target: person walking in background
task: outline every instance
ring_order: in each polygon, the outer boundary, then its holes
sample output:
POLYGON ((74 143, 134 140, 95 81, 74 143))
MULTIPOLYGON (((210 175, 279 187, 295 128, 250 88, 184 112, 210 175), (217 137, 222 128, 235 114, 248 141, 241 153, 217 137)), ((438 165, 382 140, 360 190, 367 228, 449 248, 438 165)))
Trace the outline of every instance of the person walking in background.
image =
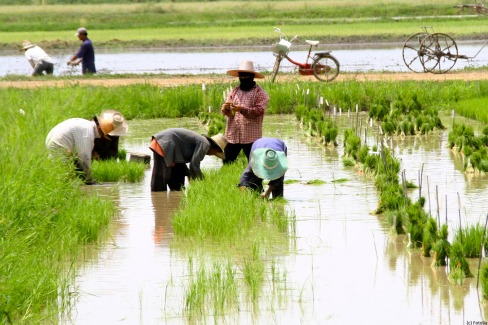
POLYGON ((251 149, 251 156, 250 161, 241 176, 239 187, 242 189, 249 188, 258 192, 262 198, 269 198, 271 193, 273 198, 283 197, 284 185, 284 176, 288 168, 287 153, 287 146, 282 140, 275 138, 268 138, 264 137, 255 141, 251 149), (267 191, 263 192, 263 180, 269 180, 267 191))
POLYGON ((252 61, 242 61, 237 69, 233 70, 228 70, 226 74, 239 78, 239 86, 232 89, 221 109, 222 114, 226 116, 226 125, 225 136, 229 142, 226 148, 224 164, 230 163, 235 161, 242 149, 249 162, 249 156, 252 144, 256 140, 262 137, 262 124, 269 100, 269 95, 253 80, 256 78, 264 78, 264 76, 254 70, 254 66, 252 61))
POLYGON ((184 184, 186 175, 190 180, 203 178, 203 174, 200 167, 200 163, 204 159, 205 155, 214 155, 221 159, 224 159, 224 151, 227 144, 227 141, 223 135, 219 134, 209 137, 184 128, 171 128, 153 135, 151 143, 149 147, 153 152, 153 158, 154 156, 151 184, 151 192, 166 191, 168 186, 170 190, 180 191, 184 184), (186 163, 189 163, 190 168, 186 167, 186 163))
POLYGON ((44 72, 49 75, 52 75, 54 70, 54 61, 43 49, 36 45, 32 44, 27 40, 22 41, 22 47, 19 51, 24 51, 24 55, 32 67, 33 69, 32 76, 40 76, 44 75, 44 72))
POLYGON ((77 30, 77 31, 74 35, 78 37, 82 42, 81 46, 77 53, 67 62, 68 65, 72 65, 77 66, 81 61, 82 67, 82 74, 96 73, 95 62, 95 55, 94 48, 92 42, 88 37, 88 32, 86 28, 82 27, 77 30))
POLYGON ((80 118, 70 118, 56 125, 47 135, 45 144, 51 156, 69 157, 74 159, 76 170, 88 186, 96 183, 91 174, 91 166, 92 154, 96 138, 104 137, 109 135, 116 136, 122 136, 126 134, 128 127, 127 123, 121 113, 115 110, 106 110, 99 116, 95 116, 92 120, 88 120, 80 118))

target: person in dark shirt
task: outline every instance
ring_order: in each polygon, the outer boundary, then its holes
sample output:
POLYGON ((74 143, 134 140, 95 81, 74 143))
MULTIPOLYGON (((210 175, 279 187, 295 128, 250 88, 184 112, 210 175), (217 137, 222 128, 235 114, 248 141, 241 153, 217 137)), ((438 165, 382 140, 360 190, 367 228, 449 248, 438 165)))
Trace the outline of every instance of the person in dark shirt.
POLYGON ((82 27, 77 30, 76 35, 82 42, 81 46, 77 53, 66 63, 69 65, 78 65, 81 61, 82 67, 82 74, 96 73, 95 62, 95 57, 94 48, 92 42, 88 37, 88 33, 86 28, 82 27))
POLYGON ((167 191, 167 186, 171 190, 176 191, 180 191, 184 184, 186 176, 190 180, 203 178, 203 174, 200 167, 201 162, 206 155, 214 155, 221 159, 225 158, 224 152, 227 141, 225 137, 221 134, 217 134, 211 137, 205 135, 201 135, 191 130, 180 128, 171 128, 160 132, 152 136, 151 143, 149 147, 153 152, 153 166, 151 182, 151 192, 167 191), (189 168, 185 165, 189 162, 189 168))

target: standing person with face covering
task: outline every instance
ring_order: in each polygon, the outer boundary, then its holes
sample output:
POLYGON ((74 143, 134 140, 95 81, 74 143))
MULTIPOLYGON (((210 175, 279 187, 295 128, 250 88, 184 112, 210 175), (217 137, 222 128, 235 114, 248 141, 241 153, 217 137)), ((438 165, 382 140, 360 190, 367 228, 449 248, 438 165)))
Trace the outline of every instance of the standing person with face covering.
POLYGON ((264 79, 264 75, 256 72, 252 61, 242 61, 237 69, 227 71, 228 75, 239 78, 240 84, 231 91, 221 109, 222 114, 226 116, 226 127, 225 136, 229 143, 226 147, 225 154, 224 164, 230 163, 235 161, 242 149, 249 162, 249 157, 252 145, 258 139, 262 137, 262 125, 265 113, 269 100, 269 95, 253 80, 256 78, 264 79))

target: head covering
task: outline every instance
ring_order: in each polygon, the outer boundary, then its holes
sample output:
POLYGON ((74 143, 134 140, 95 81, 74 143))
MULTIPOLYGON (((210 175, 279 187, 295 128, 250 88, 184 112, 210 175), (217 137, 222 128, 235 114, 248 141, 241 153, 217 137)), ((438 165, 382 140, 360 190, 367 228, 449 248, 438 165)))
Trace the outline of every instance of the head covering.
POLYGON ((252 73, 255 75, 255 78, 259 78, 261 79, 266 78, 262 74, 255 71, 254 68, 253 62, 248 60, 246 60, 241 62, 238 68, 239 69, 229 70, 228 69, 227 74, 231 76, 238 77, 239 77, 239 72, 243 72, 252 73))
POLYGON ((222 151, 216 154, 215 154, 218 158, 223 159, 225 159, 224 149, 228 143, 227 139, 225 138, 223 134, 219 133, 211 137, 204 135, 213 145, 215 145, 221 149, 222 151))
POLYGON ((20 51, 26 50, 30 48, 35 47, 35 45, 33 44, 31 44, 31 42, 27 40, 23 40, 25 41, 22 41, 22 49, 21 47, 20 51))
POLYGON ((118 136, 122 136, 126 135, 128 128, 127 122, 121 113, 115 110, 110 109, 103 111, 101 115, 97 117, 100 127, 105 135, 118 136))
POLYGON ((77 32, 73 35, 75 36, 79 36, 81 34, 87 35, 88 33, 86 28, 82 27, 81 27, 77 29, 77 32))
POLYGON ((257 176, 262 179, 273 180, 277 179, 283 176, 288 168, 288 163, 287 158, 285 153, 281 151, 276 151, 272 149, 266 148, 258 148, 253 151, 251 155, 251 160, 250 162, 253 173, 257 176))

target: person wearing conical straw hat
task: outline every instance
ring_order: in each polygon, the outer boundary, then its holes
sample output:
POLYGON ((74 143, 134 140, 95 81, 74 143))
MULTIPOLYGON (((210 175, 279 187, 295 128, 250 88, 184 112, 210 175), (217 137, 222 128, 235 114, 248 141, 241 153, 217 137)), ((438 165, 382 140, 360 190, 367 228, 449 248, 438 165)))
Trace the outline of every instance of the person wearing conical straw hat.
POLYGON ((210 137, 206 135, 201 135, 191 130, 180 128, 170 128, 153 135, 149 148, 153 151, 153 166, 151 182, 151 192, 167 191, 168 188, 173 191, 180 191, 184 185, 186 176, 190 181, 193 179, 200 179, 204 177, 200 167, 201 161, 208 155, 214 155, 221 159, 225 159, 224 152, 227 142, 226 138, 220 133, 210 137), (189 170, 186 164, 189 163, 189 170))
POLYGON ((283 197, 284 187, 284 176, 288 168, 287 151, 287 146, 281 139, 264 137, 256 140, 252 146, 250 156, 250 161, 241 176, 239 186, 242 189, 249 188, 258 192, 262 198, 269 198, 271 194, 273 198, 283 197), (268 188, 264 192, 263 180, 268 180, 268 188))
POLYGON ((88 185, 96 184, 96 181, 92 178, 91 171, 91 163, 95 140, 96 138, 112 136, 122 136, 126 135, 128 129, 128 125, 126 120, 120 112, 112 109, 103 111, 99 116, 96 116, 91 120, 80 118, 70 118, 58 124, 51 129, 46 138, 45 144, 52 157, 68 157, 74 161, 77 173, 84 182, 88 185))
POLYGON ((34 76, 41 76, 45 74, 52 75, 54 71, 54 65, 55 61, 40 47, 32 43, 25 39, 22 43, 22 47, 19 51, 24 51, 24 54, 27 60, 33 68, 31 75, 34 76))
POLYGON ((253 79, 264 79, 264 75, 255 71, 253 61, 246 60, 241 62, 238 68, 226 71, 228 75, 239 78, 239 85, 231 90, 221 108, 221 112, 226 118, 226 122, 225 137, 230 141, 226 148, 224 164, 231 163, 236 160, 241 151, 243 151, 248 161, 253 142, 262 137, 262 126, 265 113, 269 100, 269 96, 264 89, 259 86, 253 79))

